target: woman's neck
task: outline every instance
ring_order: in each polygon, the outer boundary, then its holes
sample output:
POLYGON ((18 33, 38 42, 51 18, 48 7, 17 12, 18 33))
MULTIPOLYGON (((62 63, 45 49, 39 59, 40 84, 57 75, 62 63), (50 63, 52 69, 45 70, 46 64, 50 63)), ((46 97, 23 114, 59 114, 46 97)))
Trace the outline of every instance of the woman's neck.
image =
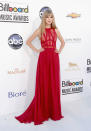
POLYGON ((45 26, 45 28, 51 28, 51 26, 45 26))

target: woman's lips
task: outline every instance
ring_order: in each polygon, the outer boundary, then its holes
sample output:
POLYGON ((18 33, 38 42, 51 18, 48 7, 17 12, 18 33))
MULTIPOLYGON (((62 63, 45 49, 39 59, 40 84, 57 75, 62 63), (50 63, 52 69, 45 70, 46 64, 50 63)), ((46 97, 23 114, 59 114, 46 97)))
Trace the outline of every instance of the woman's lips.
POLYGON ((48 22, 50 22, 49 20, 48 22))

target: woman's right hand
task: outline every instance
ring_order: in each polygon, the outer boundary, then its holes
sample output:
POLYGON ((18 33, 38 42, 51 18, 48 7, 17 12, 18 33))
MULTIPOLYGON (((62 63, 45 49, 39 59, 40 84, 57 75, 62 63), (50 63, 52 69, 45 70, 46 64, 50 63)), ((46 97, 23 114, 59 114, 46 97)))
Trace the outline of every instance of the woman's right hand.
POLYGON ((37 49, 38 54, 39 53, 45 50, 45 49, 41 47, 40 49, 37 49))

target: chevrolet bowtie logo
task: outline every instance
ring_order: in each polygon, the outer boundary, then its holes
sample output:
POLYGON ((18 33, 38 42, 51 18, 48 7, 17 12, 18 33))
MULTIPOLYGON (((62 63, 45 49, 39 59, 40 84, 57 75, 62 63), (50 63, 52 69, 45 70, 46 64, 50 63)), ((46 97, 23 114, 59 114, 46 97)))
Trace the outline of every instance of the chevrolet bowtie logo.
POLYGON ((80 17, 80 14, 72 13, 70 14, 68 14, 67 17, 75 18, 80 17))

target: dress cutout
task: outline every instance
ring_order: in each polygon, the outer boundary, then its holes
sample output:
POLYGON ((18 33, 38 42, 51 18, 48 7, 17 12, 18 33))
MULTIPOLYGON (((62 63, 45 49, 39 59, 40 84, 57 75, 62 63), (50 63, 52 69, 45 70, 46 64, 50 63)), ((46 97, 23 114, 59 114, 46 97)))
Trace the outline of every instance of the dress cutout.
POLYGON ((41 46, 44 48, 56 48, 56 45, 57 35, 55 31, 55 29, 47 28, 45 28, 46 32, 44 33, 43 34, 43 35, 41 39, 41 46))
POLYGON ((34 126, 35 125, 43 124, 43 121, 47 121, 49 118, 55 121, 64 118, 61 111, 61 96, 60 98, 61 93, 60 88, 61 90, 60 72, 60 65, 59 54, 55 52, 57 36, 55 29, 49 28, 45 28, 45 32, 41 38, 41 45, 44 49, 44 51, 40 52, 38 59, 37 67, 36 72, 36 80, 35 89, 35 93, 34 97, 32 101, 26 110, 21 115, 17 116, 15 116, 15 119, 22 123, 27 123, 34 122, 34 126))

